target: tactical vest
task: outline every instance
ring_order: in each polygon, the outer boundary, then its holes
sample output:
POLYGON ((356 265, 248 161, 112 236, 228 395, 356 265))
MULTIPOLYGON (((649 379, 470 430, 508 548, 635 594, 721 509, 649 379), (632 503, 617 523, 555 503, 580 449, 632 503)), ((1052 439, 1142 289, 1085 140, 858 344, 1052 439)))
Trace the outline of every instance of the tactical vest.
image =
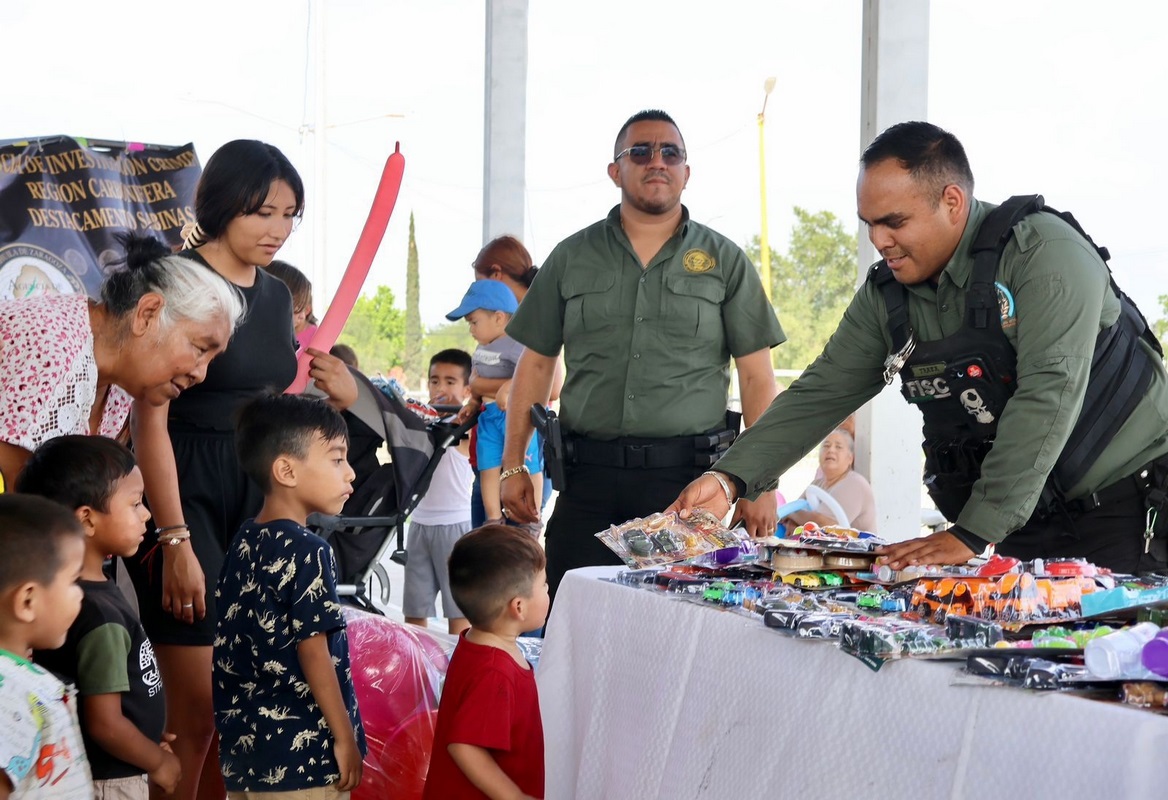
MULTIPOLYGON (((966 296, 964 326, 954 334, 935 341, 917 341, 908 320, 908 292, 882 260, 871 269, 868 277, 881 291, 887 307, 887 326, 893 342, 885 377, 900 372, 903 397, 921 409, 923 420, 924 482, 939 511, 952 521, 956 520, 980 474, 981 464, 994 443, 998 420, 1016 388, 1016 354, 1002 330, 1002 316, 1014 302, 1004 286, 1000 294, 995 282, 1000 257, 1018 222, 1031 213, 1049 212, 1062 218, 1090 243, 1106 264, 1110 257, 1106 249, 1096 246, 1071 215, 1047 207, 1040 195, 1014 196, 986 216, 973 242, 974 263, 966 296)), ((1108 268, 1111 287, 1121 302, 1121 312, 1116 322, 1097 336, 1082 410, 1043 490, 1034 514, 1044 517, 1064 504, 1067 492, 1082 479, 1145 394, 1153 374, 1148 354, 1138 341, 1143 337, 1161 357, 1164 352, 1136 306, 1117 286, 1108 268)))

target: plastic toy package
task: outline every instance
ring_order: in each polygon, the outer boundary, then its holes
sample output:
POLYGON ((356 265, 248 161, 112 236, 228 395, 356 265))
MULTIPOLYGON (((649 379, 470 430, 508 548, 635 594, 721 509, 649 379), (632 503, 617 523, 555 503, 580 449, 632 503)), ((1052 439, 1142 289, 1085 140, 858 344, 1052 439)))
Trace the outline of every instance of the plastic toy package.
POLYGON ((594 534, 631 568, 642 568, 688 560, 716 550, 739 547, 750 540, 748 534, 741 529, 727 529, 718 518, 705 511, 697 511, 690 518, 682 520, 676 513, 656 513, 644 518, 634 519, 594 534))
POLYGON ((944 628, 896 617, 887 617, 879 619, 860 618, 844 623, 840 630, 840 648, 845 652, 858 657, 868 663, 867 659, 885 660, 915 655, 929 655, 953 649, 953 645, 944 628))
POLYGON ((996 577, 960 576, 919 579, 908 610, 924 620, 940 624, 951 614, 994 620, 1016 629, 1027 624, 1075 619, 1083 616, 1083 599, 1097 589, 1094 579, 1083 577, 1048 578, 1025 573, 1010 572, 996 577))
POLYGON ((1168 602, 1168 578, 1156 574, 1138 577, 1126 576, 1114 579, 1116 584, 1113 588, 1095 592, 1083 598, 1082 605, 1083 616, 1093 616, 1129 608, 1135 608, 1152 604, 1168 602))

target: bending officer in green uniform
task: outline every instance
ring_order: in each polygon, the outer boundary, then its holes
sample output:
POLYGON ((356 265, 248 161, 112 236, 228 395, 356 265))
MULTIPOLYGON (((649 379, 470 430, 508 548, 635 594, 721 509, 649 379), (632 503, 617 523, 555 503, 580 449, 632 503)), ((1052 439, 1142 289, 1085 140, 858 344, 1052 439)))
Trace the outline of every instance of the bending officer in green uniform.
POLYGON ((1168 383, 1158 346, 1135 307, 1117 290, 1097 249, 1077 229, 1055 213, 1028 210, 1006 231, 1010 238, 988 261, 973 256, 978 232, 995 207, 973 198, 973 177, 962 145, 954 136, 927 122, 907 122, 886 129, 864 152, 857 188, 858 213, 883 261, 873 267, 820 356, 718 462, 716 475, 701 476, 683 491, 671 510, 702 508, 724 513, 728 501, 764 492, 843 418, 879 392, 899 371, 904 397, 923 411, 927 486, 952 528, 885 548, 881 559, 892 566, 963 563, 994 542, 998 553, 1023 558, 1080 557, 1125 573, 1166 565, 1164 491, 1168 477, 1168 383))

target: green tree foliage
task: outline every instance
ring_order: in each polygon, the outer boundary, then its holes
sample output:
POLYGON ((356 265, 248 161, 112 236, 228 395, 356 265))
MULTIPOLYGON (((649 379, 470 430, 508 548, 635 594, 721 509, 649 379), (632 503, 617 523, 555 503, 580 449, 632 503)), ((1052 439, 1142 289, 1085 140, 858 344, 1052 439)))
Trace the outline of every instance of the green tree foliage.
POLYGON ((422 350, 422 329, 419 305, 420 296, 419 283, 419 264, 415 233, 414 216, 412 211, 410 215, 407 264, 407 275, 404 354, 403 367, 410 385, 416 385, 422 380, 424 368, 421 362, 422 350))
POLYGON ((1163 345, 1168 334, 1168 294, 1164 295, 1160 295, 1158 299, 1160 304, 1161 317, 1155 321, 1151 323, 1154 331, 1157 337, 1163 345))
POLYGON ((465 320, 446 323, 430 329, 426 335, 423 348, 424 357, 422 370, 426 369, 430 358, 436 353, 444 349, 457 348, 473 354, 476 343, 469 333, 469 328, 465 320))
POLYGON ((361 370, 367 374, 387 373, 393 366, 402 366, 405 349, 405 316, 403 311, 395 307, 395 298, 392 290, 386 286, 378 286, 373 296, 361 295, 357 300, 339 339, 353 348, 358 356, 361 370))
MULTIPOLYGON (((815 359, 838 324, 855 291, 857 248, 856 234, 847 232, 833 213, 823 211, 814 213, 795 206, 796 223, 793 229, 787 254, 780 255, 771 249, 772 299, 788 341, 771 351, 775 368, 802 370, 815 359)), ((755 264, 759 263, 759 238, 755 237, 746 252, 755 264)))

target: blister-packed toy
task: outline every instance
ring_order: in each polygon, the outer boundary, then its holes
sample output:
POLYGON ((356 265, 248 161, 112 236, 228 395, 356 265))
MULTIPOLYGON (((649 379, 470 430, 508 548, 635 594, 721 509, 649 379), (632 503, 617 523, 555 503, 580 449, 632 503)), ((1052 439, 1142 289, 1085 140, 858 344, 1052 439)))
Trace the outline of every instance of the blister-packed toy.
POLYGON ((639 568, 688 560, 712 551, 739 546, 750 539, 743 529, 727 529, 718 518, 705 511, 696 511, 688 519, 682 519, 675 513, 656 513, 644 518, 637 518, 594 534, 630 567, 639 568))

